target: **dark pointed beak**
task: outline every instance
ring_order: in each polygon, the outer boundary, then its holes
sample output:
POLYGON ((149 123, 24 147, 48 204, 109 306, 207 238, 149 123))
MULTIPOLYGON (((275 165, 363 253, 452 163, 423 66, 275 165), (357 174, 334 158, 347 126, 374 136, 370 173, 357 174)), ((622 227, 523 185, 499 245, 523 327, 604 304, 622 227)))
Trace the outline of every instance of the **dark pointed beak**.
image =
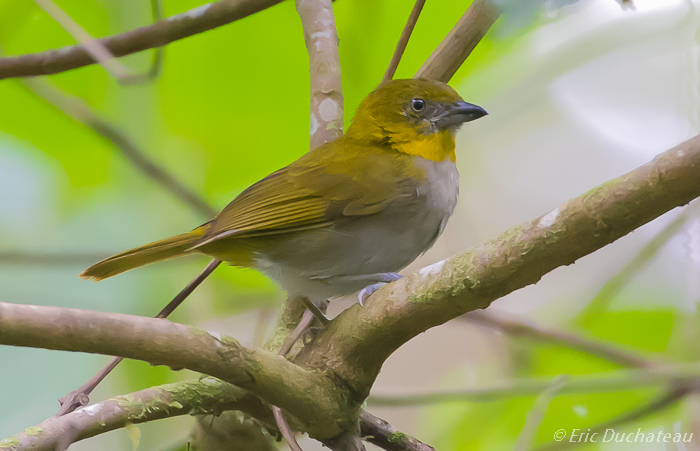
POLYGON ((488 114, 484 109, 479 106, 462 101, 459 102, 445 105, 444 112, 433 118, 433 122, 440 128, 457 127, 466 122, 472 121, 482 117, 488 114))

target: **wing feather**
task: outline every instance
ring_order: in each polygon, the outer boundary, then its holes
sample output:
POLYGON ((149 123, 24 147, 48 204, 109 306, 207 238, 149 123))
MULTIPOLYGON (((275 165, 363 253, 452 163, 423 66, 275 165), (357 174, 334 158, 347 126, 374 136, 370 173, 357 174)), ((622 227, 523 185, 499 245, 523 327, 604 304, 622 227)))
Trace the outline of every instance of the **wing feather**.
POLYGON ((386 208, 396 199, 414 194, 422 174, 412 163, 409 156, 398 155, 388 149, 376 148, 369 149, 340 139, 309 152, 293 163, 267 176, 244 191, 235 199, 211 222, 206 234, 195 248, 223 237, 277 234, 329 226, 335 221, 344 218, 374 214, 386 208), (389 151, 392 155, 381 155, 389 151))

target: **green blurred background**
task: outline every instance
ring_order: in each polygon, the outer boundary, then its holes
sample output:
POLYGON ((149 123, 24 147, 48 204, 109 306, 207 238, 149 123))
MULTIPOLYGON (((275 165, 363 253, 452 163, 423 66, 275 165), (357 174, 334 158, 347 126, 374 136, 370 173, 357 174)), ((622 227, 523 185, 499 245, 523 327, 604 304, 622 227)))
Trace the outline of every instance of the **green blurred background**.
MULTIPOLYGON (((406 271, 437 261, 548 211, 569 198, 650 160, 653 156, 698 133, 700 30, 696 0, 636 0, 636 9, 624 8, 615 0, 501 1, 506 13, 450 82, 468 101, 484 106, 491 116, 464 127, 457 140, 462 193, 458 209, 439 243, 406 271)), ((0 81, 0 300, 152 316, 208 262, 203 256, 160 263, 94 285, 75 276, 96 258, 195 227, 206 219, 134 168, 111 143, 31 93, 16 80, 0 81), (72 255, 75 263, 27 263, 13 253, 72 255)), ((57 87, 84 100, 104 118, 128 134, 152 157, 219 209, 251 183, 297 158, 308 149, 309 111, 308 61, 299 19, 290 0, 243 20, 166 46, 161 77, 139 86, 121 86, 97 65, 49 77, 57 87)), ((595 298, 597 292, 680 212, 674 211, 573 266, 556 270, 539 283, 496 302, 492 308, 570 332, 607 341, 649 357, 681 362, 698 359, 698 302, 700 298, 700 223, 691 203, 689 217, 667 243, 619 290, 595 298)), ((517 378, 581 375, 619 369, 616 365, 563 347, 537 345, 458 319, 413 340, 389 359, 373 391, 378 394, 485 388, 517 378)), ((84 382, 107 361, 106 357, 0 346, 0 438, 36 424, 57 411, 56 399, 84 382)), ((427 407, 370 409, 399 428, 442 450, 513 450, 535 396, 485 403, 456 402, 427 407)), ((333 4, 339 36, 347 125, 361 99, 379 83, 413 2, 406 0, 339 0, 333 4)), ((196 324, 250 342, 259 342, 284 297, 271 282, 252 270, 225 268, 218 270, 172 317, 174 321, 196 324)), ((561 396, 552 400, 534 442, 547 443, 558 429, 586 428, 649 401, 662 391, 649 389, 561 396)), ((74 44, 72 38, 30 0, 0 0, 0 46, 4 54, 22 54, 74 44)), ((55 1, 93 36, 112 35, 147 24, 152 20, 148 1, 60 0, 55 1)), ((424 9, 396 77, 411 77, 467 8, 469 1, 430 0, 424 9)), ((95 400, 197 375, 126 361, 94 393, 95 400)), ((684 404, 618 430, 691 431, 699 424, 700 401, 691 396, 684 404)), ((192 418, 177 418, 140 426, 140 450, 163 450, 186 439, 192 418)), ((131 450, 130 434, 123 429, 74 445, 73 449, 131 450)), ((682 448, 656 443, 602 445, 600 449, 700 449, 700 430, 695 441, 682 448)), ((165 0, 167 17, 201 5, 197 1, 165 0)), ((153 55, 147 51, 122 60, 135 71, 146 70, 153 55)), ((349 304, 340 302, 332 307, 336 312, 349 304)))

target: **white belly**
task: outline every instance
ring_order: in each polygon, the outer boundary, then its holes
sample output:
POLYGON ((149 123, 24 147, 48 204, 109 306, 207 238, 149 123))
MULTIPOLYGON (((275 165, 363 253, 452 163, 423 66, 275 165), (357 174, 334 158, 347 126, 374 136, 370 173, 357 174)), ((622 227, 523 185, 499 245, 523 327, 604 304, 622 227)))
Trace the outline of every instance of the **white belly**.
POLYGON ((415 163, 426 170, 426 183, 416 189, 415 196, 395 202, 379 213, 354 219, 341 226, 307 231, 288 241, 274 254, 256 256, 256 267, 277 282, 292 295, 303 295, 315 300, 350 294, 374 282, 360 276, 399 271, 431 247, 444 228, 456 205, 458 196, 458 172, 453 161, 434 162, 415 156, 415 163), (293 255, 293 259, 279 257, 293 255))

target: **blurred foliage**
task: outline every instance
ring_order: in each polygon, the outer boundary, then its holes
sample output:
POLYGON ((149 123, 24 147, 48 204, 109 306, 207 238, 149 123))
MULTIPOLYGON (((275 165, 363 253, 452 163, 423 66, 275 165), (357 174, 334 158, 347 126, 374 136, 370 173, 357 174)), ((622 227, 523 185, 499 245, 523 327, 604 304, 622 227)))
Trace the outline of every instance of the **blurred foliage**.
MULTIPOLYGON (((158 81, 138 86, 120 86, 97 65, 51 76, 56 86, 87 101, 100 115, 131 135, 144 151, 219 209, 251 183, 302 155, 308 147, 308 63, 299 20, 290 0, 251 17, 166 46, 163 73, 158 81)), ((132 167, 108 141, 40 100, 14 79, 0 84, 0 250, 61 252, 83 250, 110 253, 195 227, 205 220, 132 167)), ((84 268, 69 266, 0 266, 0 285, 6 301, 152 315, 206 264, 204 256, 151 266, 95 285, 79 281, 75 275, 84 268)), ((55 413, 58 407, 54 399, 75 388, 106 362, 106 358, 0 347, 0 404, 14 407, 0 409, 0 436, 10 435, 55 413)), ((613 308, 579 319, 571 312, 559 325, 649 355, 684 360, 697 350, 686 337, 694 337, 697 316, 674 307, 682 293, 642 289, 635 294, 632 307, 613 308)), ((334 5, 340 44, 347 125, 360 101, 380 81, 413 2, 405 0, 338 0, 334 5)), ((501 1, 507 13, 455 76, 452 84, 458 88, 466 77, 477 80, 464 88, 478 101, 494 97, 532 72, 529 65, 516 66, 533 54, 522 51, 533 42, 531 32, 583 7, 571 0, 521 1, 501 1), (506 68, 493 77, 493 68, 506 68)), ((512 450, 535 398, 527 397, 482 404, 447 404, 420 410, 420 426, 408 431, 442 450, 512 450)), ((219 269, 172 318, 176 321, 204 324, 251 342, 257 315, 249 313, 239 321, 232 315, 261 307, 276 308, 281 295, 269 281, 250 269, 219 269)), ((560 347, 511 342, 502 355, 494 356, 511 364, 511 374, 493 374, 489 365, 480 366, 479 386, 510 378, 596 373, 616 368, 610 363, 560 347)), ((649 389, 615 393, 557 396, 538 429, 536 443, 547 443, 557 429, 585 428, 651 400, 659 391, 649 389)), ((0 44, 3 54, 22 54, 74 44, 70 36, 30 1, 0 0, 0 44)), ((101 0, 55 0, 93 36, 113 35, 151 22, 149 2, 101 0)), ((424 9, 396 76, 410 78, 463 13, 469 1, 431 0, 424 9)), ((96 391, 95 399, 193 376, 127 361, 96 391)), ((183 418, 143 425, 140 450, 167 449, 170 443, 182 443, 191 423, 183 418)), ((487 153, 461 157, 469 164, 461 171, 473 180, 495 179, 501 172, 488 167, 487 153)), ((76 449, 131 449, 129 437, 123 431, 76 445, 76 449)), ((518 127, 496 132, 503 136, 524 134, 543 125, 538 109, 518 127)), ((135 73, 146 69, 151 61, 150 51, 122 59, 135 73)), ((522 186, 514 179, 491 183, 485 190, 498 193, 521 192, 522 186)), ((168 16, 199 6, 200 1, 168 0, 164 6, 168 16)), ((566 56, 570 67, 587 64, 593 57, 584 52, 566 56)), ((466 225, 477 231, 498 232, 485 212, 483 226, 466 225)), ((675 421, 681 414, 673 410, 648 428, 675 421)), ((457 251, 462 244, 457 237, 450 249, 457 251)), ((561 67, 553 67, 553 78, 560 76, 561 67)))

